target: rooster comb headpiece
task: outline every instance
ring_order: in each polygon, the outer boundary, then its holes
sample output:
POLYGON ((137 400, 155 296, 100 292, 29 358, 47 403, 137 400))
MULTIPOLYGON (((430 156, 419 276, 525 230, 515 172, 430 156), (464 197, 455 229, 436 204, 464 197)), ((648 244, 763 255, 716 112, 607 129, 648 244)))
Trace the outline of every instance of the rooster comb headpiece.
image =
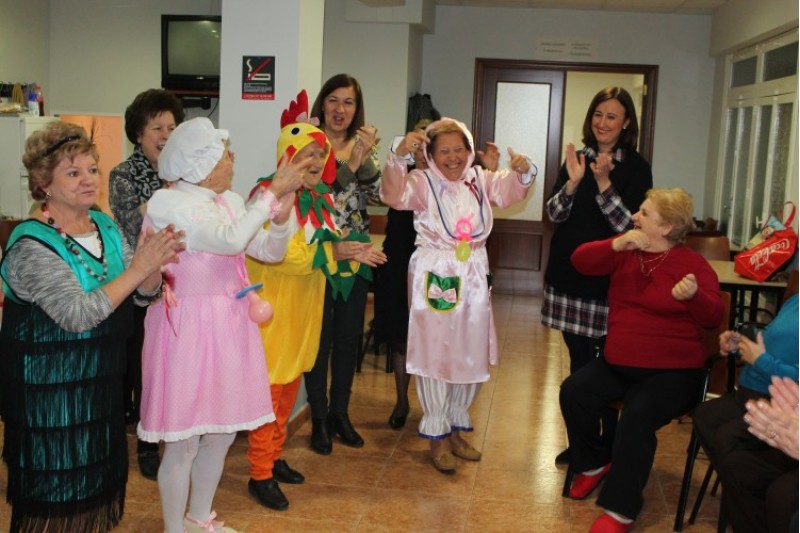
POLYGON ((308 114, 308 98, 305 90, 301 90, 298 94, 297 99, 291 102, 288 108, 284 110, 281 116, 281 131, 277 145, 277 157, 279 161, 287 153, 290 160, 294 158, 295 154, 313 142, 325 147, 327 152, 325 164, 322 174, 322 181, 329 185, 335 180, 336 168, 335 160, 332 156, 331 146, 325 133, 317 127, 320 121, 316 118, 310 118, 308 114))

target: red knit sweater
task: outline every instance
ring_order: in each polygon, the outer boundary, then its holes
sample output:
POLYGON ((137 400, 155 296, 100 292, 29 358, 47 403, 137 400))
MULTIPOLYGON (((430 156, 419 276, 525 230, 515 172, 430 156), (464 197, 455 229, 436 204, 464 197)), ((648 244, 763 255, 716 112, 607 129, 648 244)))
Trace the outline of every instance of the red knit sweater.
MULTIPOLYGON (((704 351, 701 338, 703 328, 716 328, 722 319, 723 307, 719 294, 719 283, 715 272, 703 257, 683 245, 676 245, 659 265, 647 276, 642 274, 638 253, 634 251, 614 252, 611 246, 612 239, 586 243, 577 248, 571 258, 576 269, 584 275, 610 275, 608 330, 604 354, 607 362, 616 365, 645 368, 681 369, 702 367, 708 355, 704 351), (698 287, 696 294, 690 300, 678 301, 671 294, 673 286, 690 272, 696 276, 698 287)), ((643 252, 643 259, 655 258, 659 255, 643 252)), ((659 262, 653 261, 647 265, 647 270, 659 262)))

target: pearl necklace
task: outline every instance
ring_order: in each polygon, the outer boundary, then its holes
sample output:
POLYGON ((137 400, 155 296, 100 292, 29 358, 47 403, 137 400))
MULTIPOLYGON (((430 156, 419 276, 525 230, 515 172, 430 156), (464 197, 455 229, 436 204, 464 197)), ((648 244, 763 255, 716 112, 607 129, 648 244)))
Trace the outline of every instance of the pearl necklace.
POLYGON ((97 233, 97 238, 100 244, 100 259, 102 262, 102 273, 98 274, 88 265, 76 243, 75 239, 64 231, 60 226, 56 224, 49 211, 46 202, 41 205, 41 211, 46 220, 48 225, 55 229, 63 239, 67 247, 78 259, 88 273, 97 280, 101 282, 105 281, 108 276, 108 265, 104 251, 104 246, 98 225, 90 216, 89 218, 97 233))
POLYGON ((669 254, 672 248, 670 248, 655 257, 648 259, 644 259, 643 254, 641 250, 637 250, 637 256, 639 261, 641 273, 646 277, 650 277, 653 271, 657 269, 664 261, 669 254))

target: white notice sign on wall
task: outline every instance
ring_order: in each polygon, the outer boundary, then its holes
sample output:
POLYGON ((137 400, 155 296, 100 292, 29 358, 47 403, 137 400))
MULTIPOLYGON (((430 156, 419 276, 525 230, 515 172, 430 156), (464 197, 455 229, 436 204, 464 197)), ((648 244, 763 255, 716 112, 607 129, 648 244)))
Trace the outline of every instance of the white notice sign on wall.
POLYGON ((584 39, 556 38, 544 37, 537 40, 534 56, 536 60, 549 61, 578 61, 583 62, 597 60, 597 41, 584 39))

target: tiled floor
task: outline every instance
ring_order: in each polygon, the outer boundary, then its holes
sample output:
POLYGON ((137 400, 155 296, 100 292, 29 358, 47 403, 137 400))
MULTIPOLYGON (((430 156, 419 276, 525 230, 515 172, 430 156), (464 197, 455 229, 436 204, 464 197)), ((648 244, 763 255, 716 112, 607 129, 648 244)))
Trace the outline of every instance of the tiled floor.
MULTIPOLYGON (((334 443, 334 452, 325 458, 308 450, 310 423, 305 423, 287 443, 285 459, 307 477, 305 485, 281 485, 291 503, 289 511, 275 512, 259 506, 247 493, 248 468, 245 438, 240 437, 231 449, 213 507, 230 527, 249 532, 395 531, 532 532, 585 532, 600 510, 591 498, 581 503, 561 498, 564 470, 555 466, 552 459, 567 443, 558 404, 558 386, 568 371, 568 356, 559 334, 539 325, 539 298, 495 295, 494 304, 502 360, 480 392, 471 412, 476 429, 470 440, 484 455, 478 464, 459 460, 457 473, 448 476, 435 471, 428 457, 428 444, 414 434, 420 411, 411 382, 412 415, 403 431, 391 430, 386 422, 395 401, 393 375, 383 372, 384 360, 368 354, 361 374, 356 375, 350 415, 367 444, 357 451, 334 443)), ((672 423, 659 433, 659 449, 645 494, 645 505, 633 531, 671 532, 691 425, 672 423)), ((140 476, 132 453, 124 521, 116 531, 157 532, 162 530, 157 484, 140 476)), ((707 496, 697 525, 684 527, 687 532, 715 532, 719 498, 707 496)), ((5 501, 5 467, 0 472, 0 529, 7 530, 10 510, 5 501)), ((695 470, 695 488, 699 483, 707 463, 701 458, 695 470)))

